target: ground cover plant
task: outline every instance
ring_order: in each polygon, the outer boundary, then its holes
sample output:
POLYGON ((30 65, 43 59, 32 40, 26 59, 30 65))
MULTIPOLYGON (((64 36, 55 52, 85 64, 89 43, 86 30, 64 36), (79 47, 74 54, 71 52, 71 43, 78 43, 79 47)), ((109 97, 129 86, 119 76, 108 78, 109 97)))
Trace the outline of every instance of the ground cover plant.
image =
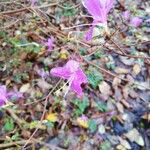
POLYGON ((107 150, 150 150, 150 61, 150 6, 148 0, 44 0, 1 0, 0 3, 0 103, 0 149, 17 150, 107 150))

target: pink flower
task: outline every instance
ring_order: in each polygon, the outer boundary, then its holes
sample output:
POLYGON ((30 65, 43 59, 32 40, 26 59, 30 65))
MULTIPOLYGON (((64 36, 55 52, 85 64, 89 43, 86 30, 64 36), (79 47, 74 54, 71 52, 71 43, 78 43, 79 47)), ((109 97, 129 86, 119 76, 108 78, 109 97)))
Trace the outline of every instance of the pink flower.
POLYGON ((43 79, 48 77, 49 76, 49 72, 44 70, 43 68, 39 70, 37 70, 38 75, 42 77, 43 79))
POLYGON ((89 32, 87 34, 86 38, 87 40, 91 40, 92 38, 93 29, 97 24, 101 23, 105 24, 106 27, 107 25, 107 16, 110 10, 113 6, 113 1, 115 0, 83 0, 83 4, 84 6, 92 16, 94 20, 93 23, 92 27, 91 27, 89 32))
POLYGON ((122 16, 123 16, 125 20, 129 20, 130 18, 130 11, 127 10, 123 12, 122 16))
POLYGON ((31 6, 34 6, 35 4, 38 0, 30 0, 31 2, 31 6))
POLYGON ((132 27, 137 27, 141 25, 143 21, 141 18, 137 17, 133 17, 130 21, 130 25, 134 26, 132 27))
POLYGON ((10 99, 15 98, 15 99, 18 98, 16 99, 23 97, 23 94, 15 90, 16 91, 7 92, 6 86, 5 85, 1 85, 0 88, 0 106, 1 106, 5 105, 9 98, 10 99))
POLYGON ((83 4, 88 11, 93 17, 93 18, 95 21, 96 22, 106 23, 107 21, 107 15, 112 7, 113 7, 113 0, 83 0, 83 4))
POLYGON ((7 96, 7 97, 11 99, 15 99, 22 98, 23 97, 23 93, 16 91, 12 91, 8 93, 7 96))
POLYGON ((49 38, 48 38, 47 42, 45 42, 46 47, 47 45, 48 51, 51 51, 55 45, 54 44, 54 39, 52 36, 49 38))
POLYGON ((83 83, 87 83, 87 78, 83 71, 81 70, 78 62, 74 60, 69 60, 64 67, 59 67, 51 69, 50 73, 54 76, 60 77, 64 79, 67 79, 69 83, 69 86, 79 97, 82 96, 82 91, 81 84, 83 83))
POLYGON ((7 101, 7 93, 6 86, 2 85, 0 87, 0 106, 4 105, 7 101))

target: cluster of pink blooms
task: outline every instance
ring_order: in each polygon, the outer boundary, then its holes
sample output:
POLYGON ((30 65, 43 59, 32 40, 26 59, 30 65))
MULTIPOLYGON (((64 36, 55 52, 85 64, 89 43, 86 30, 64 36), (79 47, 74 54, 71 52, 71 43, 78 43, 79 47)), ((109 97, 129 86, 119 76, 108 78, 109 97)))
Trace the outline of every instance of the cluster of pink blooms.
MULTIPOLYGON (((69 88, 77 94, 77 96, 81 97, 83 93, 82 90, 82 86, 81 88, 82 83, 88 83, 87 78, 85 74, 80 67, 79 63, 77 61, 73 60, 69 60, 63 67, 60 67, 52 68, 50 72, 53 76, 59 77, 67 80, 69 84, 69 88)), ((114 0, 83 0, 83 5, 92 16, 93 20, 92 26, 89 31, 86 35, 86 39, 89 40, 91 40, 93 36, 93 33, 94 27, 100 24, 105 24, 103 25, 107 26, 107 18, 108 14, 113 6, 113 4, 114 0)), ((0 106, 4 105, 8 100, 9 98, 13 96, 18 97, 16 98, 22 97, 22 93, 16 92, 7 92, 6 87, 7 86, 1 85, 0 88, 0 106)), ((142 19, 138 17, 129 17, 131 16, 129 11, 125 11, 123 14, 124 18, 129 21, 130 19, 130 25, 137 27, 142 24, 142 19)), ((47 47, 48 51, 51 51, 54 47, 54 39, 55 38, 51 37, 43 44, 47 47)), ((46 78, 50 74, 41 69, 38 73, 42 78, 46 78)), ((30 0, 32 4, 31 3, 32 7, 38 1, 36 0, 30 0)))
POLYGON ((9 99, 16 98, 17 99, 23 97, 23 94, 17 91, 14 91, 8 92, 6 86, 4 85, 0 85, 0 106, 2 106, 6 104, 9 99))
POLYGON ((128 11, 123 12, 123 16, 126 21, 129 21, 129 24, 134 27, 137 27, 141 25, 143 21, 140 17, 131 17, 131 15, 130 11, 126 10, 128 11))
POLYGON ((55 46, 54 41, 54 37, 50 36, 52 37, 48 38, 46 42, 44 42, 44 44, 47 48, 48 51, 52 51, 54 46, 55 46))

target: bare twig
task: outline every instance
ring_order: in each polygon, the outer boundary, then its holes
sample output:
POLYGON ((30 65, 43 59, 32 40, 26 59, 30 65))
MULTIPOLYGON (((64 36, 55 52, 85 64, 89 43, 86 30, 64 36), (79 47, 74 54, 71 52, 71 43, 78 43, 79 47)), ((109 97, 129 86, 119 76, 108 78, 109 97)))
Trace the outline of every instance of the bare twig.
MULTIPOLYGON (((15 10, 9 11, 1 12, 1 15, 11 15, 15 13, 19 13, 23 11, 30 11, 28 10, 32 8, 33 9, 41 9, 42 8, 54 6, 58 4, 59 3, 53 3, 49 4, 40 6, 30 7, 32 6, 22 8, 15 10)), ((20 5, 21 5, 21 4, 20 3, 20 5)))
MULTIPOLYGON (((50 96, 60 83, 61 82, 61 78, 54 87, 49 93, 46 97, 45 101, 44 108, 40 121, 40 123, 41 125, 44 118, 46 111, 46 107, 48 103, 48 100, 50 96)), ((30 137, 26 142, 23 147, 23 150, 26 146, 31 140, 34 136, 36 132, 37 132, 39 128, 37 127, 34 131, 30 137)))
POLYGON ((101 71, 106 73, 114 77, 116 77, 124 81, 129 82, 128 80, 124 79, 109 71, 99 66, 98 66, 90 61, 89 61, 83 57, 84 61, 88 62, 87 63, 92 65, 101 70, 101 71))
POLYGON ((18 146, 16 145, 20 146, 23 145, 28 141, 28 144, 31 144, 38 143, 45 146, 49 148, 53 148, 52 147, 56 149, 54 150, 66 150, 64 149, 52 144, 43 142, 39 139, 32 139, 31 141, 26 140, 22 140, 8 143, 0 144, 0 149, 7 148, 13 146, 18 146))

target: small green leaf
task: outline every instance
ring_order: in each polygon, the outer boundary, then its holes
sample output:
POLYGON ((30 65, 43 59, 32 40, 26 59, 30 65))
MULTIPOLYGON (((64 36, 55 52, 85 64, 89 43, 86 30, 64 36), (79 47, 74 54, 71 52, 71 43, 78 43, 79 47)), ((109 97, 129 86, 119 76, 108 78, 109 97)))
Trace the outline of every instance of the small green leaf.
POLYGON ((96 122, 92 119, 88 121, 88 125, 91 132, 95 132, 97 128, 97 126, 96 122))
POLYGON ((53 128, 54 127, 54 123, 50 121, 48 121, 44 124, 49 128, 53 128))
POLYGON ((105 57, 104 53, 100 52, 102 51, 96 51, 98 52, 94 53, 95 58, 101 58, 105 57))
POLYGON ((74 16, 76 13, 77 12, 75 8, 71 5, 67 3, 64 4, 63 15, 67 17, 72 16, 74 16))
POLYGON ((17 141, 19 138, 19 133, 17 132, 10 138, 14 141, 17 141))
POLYGON ((78 49, 80 50, 80 54, 83 55, 85 55, 87 51, 87 49, 82 47, 83 48, 78 49))
POLYGON ((74 113, 77 117, 78 116, 82 115, 85 111, 85 110, 89 105, 89 101, 87 97, 84 97, 83 100, 81 100, 77 99, 72 102, 76 107, 74 111, 74 113))
POLYGON ((100 103, 95 103, 95 107, 100 111, 103 112, 107 112, 108 110, 107 105, 105 103, 99 102, 100 103))
POLYGON ((4 126, 4 130, 10 132, 8 131, 12 131, 14 128, 14 123, 12 118, 8 118, 10 119, 6 119, 5 122, 4 126))
POLYGON ((110 142, 106 140, 106 141, 101 144, 100 146, 100 150, 111 150, 111 146, 110 142))
POLYGON ((109 62, 106 63, 106 67, 111 70, 114 70, 115 68, 115 63, 113 57, 109 55, 108 58, 109 58, 109 62))
POLYGON ((101 73, 96 69, 92 67, 89 67, 87 71, 86 72, 88 80, 91 85, 95 90, 96 88, 100 83, 103 79, 103 77, 101 73))

